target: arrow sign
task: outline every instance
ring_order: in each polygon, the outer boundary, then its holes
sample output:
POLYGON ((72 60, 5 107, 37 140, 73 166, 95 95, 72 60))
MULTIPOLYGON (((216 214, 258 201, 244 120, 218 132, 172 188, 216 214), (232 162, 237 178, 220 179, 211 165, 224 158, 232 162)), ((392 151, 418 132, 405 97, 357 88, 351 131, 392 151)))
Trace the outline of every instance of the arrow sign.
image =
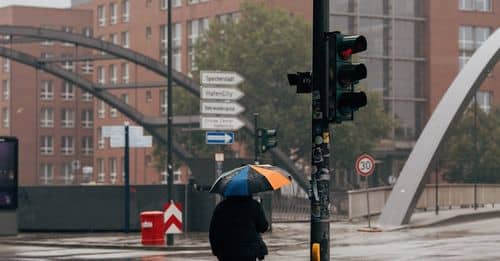
POLYGON ((221 87, 223 88, 217 87, 204 87, 202 86, 200 95, 201 99, 214 100, 238 100, 244 96, 243 92, 237 88, 231 88, 225 87, 227 88, 221 87))
POLYGON ((200 109, 202 114, 211 114, 232 115, 237 115, 244 111, 245 108, 243 107, 239 104, 235 102, 220 102, 204 101, 202 100, 200 105, 200 109))
POLYGON ((206 144, 215 144, 220 145, 229 144, 233 144, 234 140, 234 133, 232 132, 206 132, 206 144))
POLYGON ((201 84, 208 85, 217 85, 232 86, 237 85, 244 81, 243 77, 237 73, 236 72, 228 71, 201 71, 200 74, 201 84))
POLYGON ((237 118, 233 117, 206 117, 202 116, 200 120, 200 128, 204 130, 237 130, 244 126, 243 122, 237 118))

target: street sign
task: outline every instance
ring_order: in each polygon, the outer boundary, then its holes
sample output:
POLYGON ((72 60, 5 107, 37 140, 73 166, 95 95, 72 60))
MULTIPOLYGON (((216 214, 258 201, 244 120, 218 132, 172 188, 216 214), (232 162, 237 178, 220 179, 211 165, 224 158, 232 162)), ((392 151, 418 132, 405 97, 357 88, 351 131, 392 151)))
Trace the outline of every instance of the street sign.
POLYGON ((200 123, 200 128, 203 130, 237 130, 244 126, 244 124, 240 119, 233 117, 207 117, 201 116, 200 123))
POLYGON ((245 109, 244 107, 239 104, 235 102, 222 102, 208 101, 204 101, 202 100, 200 104, 200 109, 202 114, 211 114, 232 115, 237 115, 244 111, 245 109))
POLYGON ((233 144, 234 140, 234 132, 206 132, 206 144, 223 145, 229 144, 233 144))
POLYGON ((202 71, 200 72, 201 84, 204 85, 217 85, 232 86, 237 85, 244 81, 243 77, 237 73, 236 72, 228 71, 202 71))
POLYGON ((201 99, 212 100, 238 100, 244 96, 243 92, 237 88, 233 87, 234 88, 226 87, 206 87, 202 86, 200 89, 201 93, 200 94, 201 99))
POLYGON ((132 138, 130 140, 129 146, 135 148, 139 148, 152 147, 152 136, 142 136, 138 137, 132 138))
POLYGON ((102 126, 102 136, 105 137, 118 136, 116 135, 124 136, 125 130, 124 125, 109 125, 107 126, 102 126))
POLYGON ((165 204, 164 207, 164 228, 165 234, 175 234, 182 233, 183 227, 182 209, 182 205, 179 203, 175 203, 174 201, 170 201, 170 203, 165 204))
POLYGON ((375 161, 373 157, 367 154, 362 154, 364 155, 361 155, 357 158, 355 166, 357 174, 361 176, 366 176, 364 177, 370 176, 373 172, 375 168, 375 161))

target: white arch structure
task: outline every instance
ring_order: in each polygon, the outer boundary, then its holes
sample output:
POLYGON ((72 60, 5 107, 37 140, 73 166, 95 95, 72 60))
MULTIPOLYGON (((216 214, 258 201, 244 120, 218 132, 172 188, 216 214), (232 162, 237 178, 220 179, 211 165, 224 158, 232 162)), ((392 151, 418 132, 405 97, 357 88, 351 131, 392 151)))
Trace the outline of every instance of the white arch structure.
POLYGON ((384 227, 399 226, 408 223, 425 185, 424 182, 425 175, 437 151, 441 145, 443 139, 448 133, 450 128, 468 106, 470 100, 479 88, 490 71, 493 69, 500 57, 500 29, 497 29, 476 51, 454 80, 442 98, 422 132, 407 160, 393 189, 386 203, 379 220, 379 224, 384 227))

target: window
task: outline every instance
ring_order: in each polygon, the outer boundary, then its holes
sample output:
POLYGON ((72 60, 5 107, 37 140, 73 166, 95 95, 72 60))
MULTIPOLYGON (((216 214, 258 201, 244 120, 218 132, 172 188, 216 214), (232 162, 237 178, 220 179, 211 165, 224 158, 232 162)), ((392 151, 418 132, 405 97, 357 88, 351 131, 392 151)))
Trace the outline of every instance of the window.
POLYGON ((116 183, 117 171, 117 163, 116 158, 109 158, 109 163, 110 175, 111 183, 115 184, 116 183))
POLYGON ((130 11, 130 1, 128 0, 123 0, 122 3, 122 18, 123 22, 127 22, 129 21, 130 11))
MULTIPOLYGON (((174 7, 178 7, 182 5, 182 1, 180 0, 172 0, 171 4, 173 8, 174 7)), ((168 0, 160 0, 161 4, 161 9, 167 9, 168 7, 168 0)))
POLYGON ((64 128, 73 128, 74 126, 75 114, 73 109, 72 109, 64 108, 66 109, 62 109, 61 118, 61 126, 64 128))
MULTIPOLYGON (((172 40, 173 44, 172 49, 172 66, 174 70, 181 71, 181 39, 182 29, 180 23, 175 23, 177 24, 173 24, 172 31, 172 40)), ((168 64, 168 55, 167 51, 168 43, 168 26, 162 25, 160 29, 161 31, 161 46, 160 51, 161 55, 161 59, 164 64, 168 64)))
POLYGON ((9 128, 10 126, 10 117, 9 108, 2 108, 2 127, 5 128, 9 128))
POLYGON ((40 123, 40 127, 45 128, 49 128, 54 127, 54 112, 53 108, 41 108, 40 123))
MULTIPOLYGON (((72 33, 73 32, 73 28, 68 26, 63 26, 63 28, 62 28, 64 32, 68 33, 72 33)), ((61 45, 66 46, 74 46, 74 44, 67 42, 63 42, 63 44, 61 45)))
POLYGON ((200 19, 194 20, 188 22, 188 71, 192 72, 193 71, 197 69, 194 59, 195 59, 195 53, 194 46, 200 36, 207 30, 209 26, 209 22, 208 18, 204 18, 200 19))
POLYGON ((10 96, 10 80, 8 79, 2 81, 2 98, 4 101, 9 100, 10 96))
MULTIPOLYGON (((46 46, 50 46, 54 44, 54 42, 49 40, 43 40, 41 43, 41 45, 46 46)), ((48 25, 42 25, 41 27, 44 29, 54 29, 54 26, 48 25)))
MULTIPOLYGON (((61 63, 63 69, 73 72, 75 68, 74 66, 74 62, 69 60, 67 60, 61 63)), ((72 58, 72 55, 64 54, 63 53, 62 58, 72 58)))
POLYGON ((491 0, 459 0, 459 10, 468 11, 491 12, 492 10, 491 0))
POLYGON ((40 166, 40 171, 39 176, 40 180, 40 184, 47 185, 52 183, 53 179, 53 165, 50 163, 42 163, 40 166))
POLYGON ((98 25, 101 26, 101 27, 106 25, 106 13, 105 6, 103 5, 99 5, 97 9, 98 19, 98 25))
POLYGON ((167 100, 168 94, 167 90, 161 90, 160 93, 160 110, 161 114, 162 114, 166 115, 168 111, 168 107, 167 100))
POLYGON ((81 145, 82 150, 82 154, 86 156, 92 156, 93 154, 93 137, 91 136, 85 136, 83 137, 82 138, 82 147, 81 145))
POLYGON ((478 91, 476 94, 476 100, 479 107, 481 109, 486 113, 488 113, 491 111, 492 101, 492 93, 488 91, 478 91))
POLYGON ((491 33, 491 29, 487 27, 460 26, 459 29, 459 69, 461 70, 468 61, 477 48, 488 38, 491 33))
POLYGON ((52 100, 54 95, 54 93, 53 82, 50 80, 43 80, 42 82, 40 95, 40 99, 43 100, 52 100))
POLYGON ((146 27, 146 39, 151 39, 152 37, 152 30, 151 26, 147 26, 149 27, 146 27))
POLYGON ((121 36, 122 38, 122 46, 125 48, 129 48, 130 46, 129 37, 129 35, 130 37, 129 32, 122 32, 121 36))
POLYGON ((3 61, 4 62, 3 65, 3 72, 7 73, 10 72, 10 59, 6 58, 4 58, 3 61))
POLYGON ((74 178, 72 165, 70 162, 66 162, 61 164, 61 175, 62 183, 67 185, 72 183, 74 178))
POLYGON ((82 95, 82 101, 86 102, 90 102, 94 99, 93 98, 92 94, 88 92, 84 92, 82 95))
POLYGON ((121 99, 127 104, 129 104, 129 98, 128 94, 121 94, 121 99))
POLYGON ((82 69, 82 74, 89 75, 93 73, 93 65, 91 61, 86 61, 81 65, 82 69))
POLYGON ((110 117, 112 118, 116 118, 118 115, 117 109, 115 108, 111 108, 110 111, 110 117))
POLYGON ((110 6, 110 23, 112 24, 116 24, 117 22, 118 5, 115 3, 111 3, 110 6))
POLYGON ((62 84, 61 92, 61 96, 62 100, 68 101, 69 100, 73 100, 75 95, 75 89, 73 85, 71 83, 64 81, 62 84))
POLYGON ((118 39, 118 35, 115 33, 113 33, 109 35, 109 41, 114 44, 119 44, 118 39))
POLYGON ((53 137, 51 136, 41 136, 40 139, 40 151, 41 155, 52 155, 53 153, 53 137))
POLYGON ((82 31, 84 36, 87 37, 92 37, 92 28, 88 27, 84 27, 82 31))
POLYGON ((82 125, 83 128, 93 128, 93 113, 92 109, 85 109, 81 111, 82 125))
POLYGON ((116 65, 112 64, 110 66, 109 64, 110 81, 110 83, 115 84, 117 83, 117 70, 116 65))
POLYGON ((97 168, 98 178, 97 182, 102 183, 104 182, 105 178, 104 160, 102 158, 98 158, 97 161, 97 168))
POLYGON ((103 101, 99 101, 99 106, 97 112, 97 117, 100 118, 104 118, 105 116, 106 110, 105 103, 103 101))
POLYGON ((64 155, 73 155, 74 153, 74 138, 71 136, 62 136, 61 139, 61 153, 64 155))
POLYGON ((122 82, 125 83, 129 83, 129 64, 127 63, 122 63, 121 68, 122 78, 122 82))
POLYGON ((146 103, 151 103, 152 101, 152 92, 148 90, 147 92, 146 90, 146 103))
POLYGON ((102 133, 102 127, 99 127, 98 130, 98 148, 100 149, 104 149, 105 145, 105 140, 102 133))
MULTIPOLYGON (((99 36, 98 39, 102 41, 106 41, 105 38, 105 36, 99 36)), ((106 52, 105 51, 101 51, 100 54, 102 55, 106 55, 106 52)))
POLYGON ((97 69, 98 76, 97 74, 98 82, 98 83, 102 85, 105 84, 106 80, 105 82, 106 75, 105 68, 102 66, 98 66, 98 71, 97 69))

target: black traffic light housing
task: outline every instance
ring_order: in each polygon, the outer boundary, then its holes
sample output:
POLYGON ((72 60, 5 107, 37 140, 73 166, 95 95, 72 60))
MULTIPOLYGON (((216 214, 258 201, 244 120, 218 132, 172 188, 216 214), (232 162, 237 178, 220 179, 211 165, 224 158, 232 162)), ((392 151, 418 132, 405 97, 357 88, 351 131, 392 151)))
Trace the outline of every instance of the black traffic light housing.
POLYGON ((265 152, 271 148, 273 148, 277 146, 277 130, 275 129, 268 129, 260 128, 258 129, 257 130, 257 136, 259 140, 259 148, 260 152, 265 152))
POLYGON ((365 65, 361 63, 352 63, 351 55, 357 53, 361 52, 366 50, 367 46, 366 37, 359 35, 344 35, 339 32, 326 33, 328 60, 328 83, 325 92, 328 98, 328 109, 327 113, 329 122, 340 123, 343 121, 352 121, 354 117, 354 112, 368 103, 365 92, 354 92, 354 86, 361 80, 367 77, 367 70, 365 65))
POLYGON ((298 72, 295 74, 288 74, 288 81, 290 85, 295 86, 297 87, 296 92, 297 93, 311 93, 312 91, 312 76, 311 72, 298 72))

